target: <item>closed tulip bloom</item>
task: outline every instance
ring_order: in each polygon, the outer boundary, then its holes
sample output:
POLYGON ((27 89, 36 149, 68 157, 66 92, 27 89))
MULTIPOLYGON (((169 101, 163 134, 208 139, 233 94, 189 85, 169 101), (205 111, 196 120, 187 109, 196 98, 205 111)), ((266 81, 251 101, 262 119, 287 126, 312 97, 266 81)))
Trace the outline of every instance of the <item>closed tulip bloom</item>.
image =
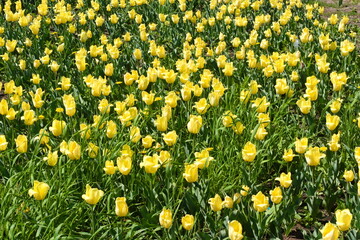
POLYGON ((172 213, 170 209, 163 209, 161 213, 160 212, 159 221, 161 226, 165 228, 170 228, 172 225, 172 213))
POLYGON ((285 188, 291 187, 290 186, 292 182, 291 177, 291 172, 287 173, 289 174, 281 173, 280 177, 276 178, 275 180, 279 181, 281 186, 285 188))
POLYGON ((300 139, 296 138, 295 145, 295 151, 300 154, 305 153, 308 146, 308 138, 302 138, 300 139))
POLYGON ((43 182, 40 182, 35 180, 33 184, 33 188, 28 191, 28 193, 30 197, 34 197, 37 200, 41 200, 45 199, 46 196, 50 188, 49 185, 43 182))
POLYGON ((161 116, 157 115, 157 119, 154 122, 155 127, 156 125, 157 130, 163 132, 167 130, 168 126, 168 120, 166 116, 161 116))
POLYGON ((264 126, 260 125, 260 127, 258 127, 258 128, 255 135, 255 139, 259 140, 263 140, 266 136, 268 133, 265 128, 264 126))
POLYGON ((8 141, 7 143, 5 135, 0 135, 0 151, 3 151, 7 149, 8 141))
POLYGON ((114 162, 112 161, 106 161, 105 163, 105 167, 102 169, 104 170, 106 174, 110 175, 115 174, 117 168, 114 166, 114 162))
POLYGON ((360 147, 356 147, 354 151, 354 155, 355 159, 360 167, 360 147))
POLYGON ((66 126, 66 122, 61 120, 53 120, 52 125, 49 129, 53 134, 55 136, 60 136, 62 134, 63 130, 66 126))
POLYGON ((135 49, 133 53, 134 58, 137 60, 143 59, 142 58, 142 51, 139 49, 135 49))
POLYGON ((185 214, 187 215, 183 216, 181 220, 182 226, 184 229, 189 231, 190 230, 193 228, 195 220, 193 215, 185 214))
POLYGON ((187 182, 192 183, 198 181, 198 166, 195 164, 189 164, 185 165, 185 173, 184 171, 183 176, 187 182))
POLYGON ((269 206, 269 198, 267 197, 260 191, 255 195, 252 196, 253 206, 255 210, 261 212, 266 211, 269 206))
POLYGON ((110 63, 105 66, 105 70, 104 72, 106 76, 112 76, 114 71, 114 68, 113 63, 110 63))
POLYGON ((66 153, 68 157, 72 160, 76 160, 80 159, 81 155, 81 147, 78 143, 74 141, 70 141, 68 145, 67 153, 66 153))
POLYGON ((163 134, 163 139, 165 143, 169 146, 173 146, 177 141, 178 135, 177 135, 175 130, 171 131, 165 134, 163 134))
POLYGON ((320 231, 322 235, 322 239, 325 240, 337 240, 339 238, 340 232, 338 228, 335 224, 328 222, 320 231))
POLYGON ((242 229, 242 225, 238 221, 234 220, 230 222, 228 228, 228 233, 230 240, 239 240, 243 239, 242 229))
POLYGON ((155 94, 153 93, 149 93, 145 91, 142 91, 142 101, 145 102, 146 105, 152 105, 155 99, 155 94))
POLYGON ((326 117, 326 124, 327 128, 331 131, 335 129, 338 125, 340 122, 340 117, 336 115, 327 114, 326 117))
POLYGON ((155 140, 149 135, 145 136, 147 137, 142 138, 142 144, 144 148, 150 148, 155 140))
POLYGON ((289 89, 289 86, 288 86, 285 78, 280 78, 282 79, 276 79, 276 84, 275 86, 276 94, 282 95, 287 93, 289 89))
POLYGON ((22 153, 28 152, 27 151, 28 147, 28 141, 27 136, 23 135, 18 135, 16 139, 15 138, 16 148, 17 152, 22 153))
POLYGON ((271 201, 276 204, 278 204, 282 201, 283 197, 281 188, 279 187, 277 187, 270 191, 271 199, 271 201))
POLYGON ((319 165, 320 161, 320 159, 325 157, 326 155, 320 152, 320 148, 318 147, 311 147, 306 151, 305 156, 307 162, 309 166, 315 166, 319 165))
POLYGON ((177 106, 177 102, 179 99, 179 98, 174 91, 170 91, 172 92, 169 92, 165 98, 165 103, 172 108, 175 108, 177 106))
POLYGON ((91 187, 88 183, 86 186, 86 193, 82 195, 82 198, 89 204, 94 205, 98 203, 101 198, 102 196, 103 198, 104 193, 103 191, 98 189, 99 188, 91 188, 91 187))
POLYGON ((200 152, 195 152, 195 164, 201 169, 202 169, 209 166, 210 162, 214 160, 214 158, 210 156, 209 151, 209 149, 205 149, 200 152))
POLYGON ((57 164, 58 160, 58 151, 53 151, 55 152, 49 151, 47 157, 44 157, 43 160, 46 161, 49 166, 55 166, 57 164))
POLYGON ((257 150, 256 147, 253 143, 249 142, 247 142, 242 150, 242 157, 244 161, 251 162, 254 160, 257 154, 257 150))
POLYGON ((190 119, 187 125, 187 128, 189 132, 194 134, 198 134, 202 126, 203 121, 201 116, 191 115, 190 114, 190 119))
POLYGON ((111 120, 107 122, 106 135, 109 138, 114 138, 116 136, 117 132, 117 126, 115 122, 111 120))
POLYGON ((124 197, 117 197, 115 203, 115 212, 117 216, 122 217, 126 216, 128 213, 128 206, 126 202, 126 198, 124 197))
POLYGON ((155 174, 158 169, 161 165, 159 163, 159 157, 157 155, 151 156, 144 155, 143 160, 140 164, 140 168, 144 167, 146 173, 155 174))
POLYGON ((336 224, 338 227, 340 231, 346 231, 350 229, 352 218, 353 217, 349 209, 346 209, 342 210, 338 210, 335 212, 336 220, 336 224))
POLYGON ((132 126, 130 130, 130 138, 131 142, 135 143, 139 141, 141 139, 140 128, 138 127, 132 126))
POLYGON ((341 107, 342 101, 341 99, 337 99, 331 103, 330 108, 331 112, 335 114, 335 113, 339 112, 339 111, 341 107))
POLYGON ((9 110, 8 103, 6 99, 2 99, 0 102, 0 113, 1 115, 5 115, 7 114, 9 110))
POLYGON ((292 161, 294 156, 296 155, 293 154, 293 150, 291 149, 287 150, 286 148, 284 151, 283 157, 284 161, 289 162, 291 162, 292 161))
POLYGON ((222 69, 223 72, 225 76, 232 76, 234 71, 237 70, 233 65, 233 63, 231 62, 229 63, 225 63, 224 69, 222 69))
POLYGON ((66 94, 62 97, 63 101, 63 105, 64 103, 66 115, 71 116, 73 116, 76 112, 76 103, 74 98, 71 94, 67 95, 66 94))
POLYGON ((351 170, 347 170, 345 171, 343 176, 346 181, 349 182, 353 181, 355 176, 353 171, 351 170))
POLYGON ((130 173, 132 166, 132 160, 130 156, 126 155, 123 154, 122 156, 117 158, 117 167, 120 173, 124 175, 128 175, 130 173))
POLYGON ((215 211, 220 211, 222 208, 222 200, 221 198, 217 193, 214 198, 210 198, 208 202, 209 203, 212 210, 215 211))
POLYGON ((300 110, 303 114, 308 114, 310 112, 311 108, 311 100, 309 99, 306 100, 302 97, 300 97, 300 98, 296 103, 300 110))

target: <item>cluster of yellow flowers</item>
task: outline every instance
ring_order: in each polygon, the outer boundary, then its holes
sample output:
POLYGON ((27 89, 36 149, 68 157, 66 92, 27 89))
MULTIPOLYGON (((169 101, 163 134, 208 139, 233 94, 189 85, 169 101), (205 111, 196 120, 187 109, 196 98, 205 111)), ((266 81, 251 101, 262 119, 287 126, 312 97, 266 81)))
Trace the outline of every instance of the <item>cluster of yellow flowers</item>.
MULTIPOLYGON (((348 117, 353 118, 360 129, 360 118, 343 107, 348 101, 347 90, 353 98, 355 76, 351 68, 351 59, 356 58, 355 47, 356 33, 350 30, 348 17, 339 18, 334 14, 325 22, 319 17, 325 9, 317 4, 306 4, 299 0, 284 1, 216 0, 207 1, 198 6, 198 1, 174 0, 129 0, 89 1, 77 0, 74 5, 63 0, 53 1, 43 0, 36 6, 24 7, 21 1, 7 0, 0 8, 3 14, 0 18, 0 61, 9 72, 1 73, 0 91, 5 95, 0 101, 0 115, 3 126, 0 136, 0 154, 27 156, 40 156, 48 166, 60 168, 58 162, 70 160, 85 161, 89 172, 99 168, 103 178, 117 177, 130 178, 135 174, 152 178, 162 174, 164 169, 172 171, 174 188, 189 193, 207 177, 212 181, 209 172, 222 166, 247 169, 251 175, 260 170, 258 163, 263 160, 265 150, 279 148, 282 155, 281 169, 277 174, 268 176, 273 182, 278 181, 280 186, 270 187, 259 182, 250 183, 241 175, 234 185, 240 191, 223 198, 212 191, 207 208, 219 213, 223 208, 231 209, 242 200, 252 202, 254 211, 263 212, 285 200, 283 196, 292 185, 292 170, 285 170, 282 166, 307 165, 312 168, 344 149, 343 136, 349 137, 348 117), (217 142, 221 133, 236 141, 236 146, 217 142), (286 127, 300 130, 295 133, 279 135, 286 127), (238 152, 241 165, 233 155, 225 156, 229 153, 238 152), (281 120, 283 111, 292 116, 281 120), (311 126, 311 131, 302 131, 311 126), (250 193, 251 199, 245 198, 250 193)), ((321 231, 324 238, 338 239, 340 232, 349 230, 352 216, 349 209, 335 211, 336 225, 328 222, 321 231)), ((86 184, 86 191, 81 197, 89 204, 95 205, 108 193, 86 184)), ((44 200, 51 188, 46 182, 35 181, 28 194, 38 200, 44 200)), ((244 238, 240 221, 229 219, 228 234, 231 240, 244 238)), ((115 215, 122 217, 128 216, 129 210, 126 196, 115 199, 115 215)), ((162 209, 159 218, 160 225, 168 229, 173 225, 172 207, 162 209)), ((346 169, 341 169, 346 182, 357 180, 358 192, 360 196, 360 182, 350 164, 346 164, 346 169)), ((197 215, 187 214, 181 218, 182 227, 187 230, 193 229, 197 215)), ((346 147, 360 167, 360 148, 350 141, 346 147)), ((98 185, 104 187, 107 183, 100 179, 98 185)), ((82 179, 87 184, 95 179, 82 179)), ((277 159, 268 159, 272 164, 277 159)))

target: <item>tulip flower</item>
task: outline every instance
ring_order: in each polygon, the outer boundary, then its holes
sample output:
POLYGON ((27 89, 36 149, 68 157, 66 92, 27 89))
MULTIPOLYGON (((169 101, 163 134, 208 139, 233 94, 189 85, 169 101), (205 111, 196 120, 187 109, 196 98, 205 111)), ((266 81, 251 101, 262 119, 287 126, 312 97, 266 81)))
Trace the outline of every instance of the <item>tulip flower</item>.
POLYGON ((76 112, 76 103, 74 98, 71 94, 67 95, 65 94, 62 99, 63 99, 63 103, 65 108, 65 111, 66 115, 70 116, 70 117, 74 115, 76 112))
POLYGON ((320 159, 325 157, 326 155, 320 152, 320 148, 318 147, 311 147, 306 151, 305 156, 306 160, 308 164, 308 165, 312 166, 316 166, 320 163, 320 159))
POLYGON ((257 150, 256 147, 253 143, 249 142, 247 142, 242 150, 242 157, 244 161, 251 162, 254 160, 257 154, 257 150))
POLYGON ((256 98, 252 105, 252 107, 256 107, 256 111, 259 113, 261 113, 266 112, 267 108, 271 105, 269 104, 271 103, 267 102, 266 96, 265 96, 261 98, 256 98))
POLYGON ((339 150, 341 146, 339 143, 340 139, 340 132, 337 134, 333 134, 331 138, 331 139, 328 144, 329 146, 330 151, 333 151, 334 152, 339 150))
POLYGON ((291 172, 287 173, 289 174, 281 173, 280 177, 276 178, 275 180, 279 181, 281 186, 285 188, 291 187, 290 186, 292 182, 291 177, 291 172))
POLYGON ((172 224, 172 214, 171 210, 167 209, 163 209, 161 213, 160 212, 159 221, 161 226, 165 228, 170 228, 172 224))
POLYGON ((23 153, 27 152, 28 146, 28 140, 26 135, 18 135, 16 139, 15 138, 16 148, 17 152, 22 153, 23 153))
POLYGON ((182 226, 184 229, 189 231, 190 230, 193 228, 195 220, 193 215, 185 214, 187 215, 183 216, 181 220, 182 226))
POLYGON ((169 92, 165 98, 165 103, 172 108, 175 108, 177 106, 177 102, 179 99, 179 98, 176 94, 176 93, 172 91, 170 92, 169 92))
POLYGON ((163 132, 167 130, 168 126, 168 120, 166 116, 161 116, 157 115, 157 119, 154 122, 155 127, 156 125, 157 130, 163 132))
POLYGON ((214 198, 210 198, 208 202, 209 203, 212 210, 215 211, 220 211, 222 208, 222 200, 221 198, 217 193, 214 198))
POLYGON ((189 164, 185 165, 185 173, 184 171, 183 176, 187 182, 192 183, 198 181, 198 166, 195 164, 189 164))
POLYGON ((303 114, 308 114, 310 112, 311 108, 311 101, 310 99, 306 100, 302 97, 300 97, 300 98, 296 103, 300 110, 303 114))
POLYGON ((114 138, 116 136, 117 132, 117 126, 115 122, 111 120, 107 122, 106 135, 109 138, 114 138))
POLYGON ((35 116, 35 112, 32 110, 26 110, 25 109, 24 114, 21 118, 21 120, 23 120, 25 125, 30 125, 34 124, 34 122, 38 119, 35 116))
POLYGON ((55 136, 60 136, 62 134, 63 130, 66 126, 66 122, 61 120, 53 120, 52 125, 49 129, 53 134, 55 136))
POLYGON ((7 143, 5 135, 0 135, 0 151, 3 151, 7 149, 8 141, 7 143))
POLYGON ((339 125, 340 121, 340 117, 336 115, 332 115, 328 113, 326 116, 326 127, 331 131, 332 131, 339 125))
POLYGON ((89 204, 94 205, 98 203, 101 198, 102 196, 103 198, 104 193, 103 191, 98 189, 99 188, 91 188, 91 187, 88 183, 86 186, 86 193, 82 195, 82 198, 89 204))
POLYGON ((308 139, 306 138, 302 138, 300 139, 296 138, 295 145, 295 151, 300 154, 305 153, 306 150, 308 146, 308 139))
POLYGON ((353 171, 351 170, 347 170, 345 171, 343 176, 346 181, 349 182, 353 181, 355 176, 353 171))
POLYGON ((293 150, 292 149, 286 150, 288 149, 284 149, 284 152, 283 157, 284 161, 289 162, 291 162, 292 161, 294 156, 297 156, 293 154, 293 150))
POLYGON ((266 211, 269 206, 269 198, 267 197, 260 191, 255 195, 252 196, 253 206, 255 210, 261 212, 266 211))
POLYGON ((234 202, 232 198, 228 196, 227 195, 222 203, 222 206, 225 208, 233 208, 233 206, 234 202))
POLYGON ((130 138, 131 142, 135 143, 139 141, 141 138, 140 132, 140 128, 138 127, 132 126, 130 130, 130 138))
POLYGON ((128 155, 123 154, 122 156, 117 158, 117 167, 120 173, 124 175, 128 175, 130 173, 132 166, 132 160, 130 156, 128 155))
POLYGON ((275 86, 276 94, 282 95, 287 93, 289 89, 289 86, 288 86, 285 78, 280 78, 282 79, 276 79, 276 84, 275 86))
POLYGON ((155 140, 149 135, 145 136, 147 137, 142 138, 142 144, 144 148, 150 148, 155 140))
POLYGON ((114 162, 112 161, 106 161, 105 163, 105 167, 102 169, 104 170, 106 174, 110 175, 115 174, 115 173, 117 169, 118 168, 114 166, 114 162))
POLYGON ((124 197, 117 197, 115 203, 116 204, 115 207, 115 212, 117 216, 122 217, 126 216, 128 213, 128 206, 126 202, 126 198, 124 197))
POLYGON ((150 156, 145 155, 143 158, 143 160, 140 164, 140 168, 144 167, 146 173, 150 173, 152 174, 156 173, 156 172, 161 165, 158 163, 159 159, 158 155, 150 156))
POLYGON ((191 115, 190 114, 190 119, 187 125, 187 128, 189 132, 194 134, 198 134, 202 126, 203 121, 201 116, 191 115))
POLYGON ((202 169, 209 166, 210 162, 214 160, 214 158, 209 155, 209 150, 207 149, 205 149, 200 152, 195 152, 195 159, 196 157, 195 164, 201 169, 202 169))
POLYGON ((175 130, 173 131, 171 131, 165 134, 163 134, 163 139, 165 143, 169 146, 173 146, 177 141, 178 135, 177 135, 175 130))
POLYGON ((278 204, 282 201, 283 197, 282 195, 282 191, 280 187, 278 187, 274 188, 274 189, 270 191, 271 199, 272 202, 276 204, 278 204))
POLYGON ((71 160, 76 160, 80 159, 81 155, 81 147, 78 143, 74 141, 70 141, 68 144, 66 154, 71 160))
POLYGON ((47 162, 49 166, 55 166, 57 164, 58 160, 58 151, 53 151, 55 152, 49 151, 47 157, 44 157, 43 160, 47 162))
POLYGON ((320 231, 322 235, 322 239, 325 240, 337 240, 339 238, 340 232, 336 225, 332 223, 328 222, 320 231))
POLYGON ((242 225, 238 221, 234 220, 230 222, 228 226, 228 233, 230 240, 239 240, 243 239, 242 229, 242 225))
POLYGON ((43 182, 40 182, 35 180, 33 184, 33 188, 28 191, 29 196, 32 197, 32 196, 37 200, 41 200, 45 199, 46 196, 50 188, 49 185, 43 182))
POLYGON ((345 231, 349 230, 349 229, 351 225, 352 217, 353 217, 349 209, 346 209, 342 210, 337 210, 335 213, 336 220, 336 224, 338 227, 340 231, 345 231))

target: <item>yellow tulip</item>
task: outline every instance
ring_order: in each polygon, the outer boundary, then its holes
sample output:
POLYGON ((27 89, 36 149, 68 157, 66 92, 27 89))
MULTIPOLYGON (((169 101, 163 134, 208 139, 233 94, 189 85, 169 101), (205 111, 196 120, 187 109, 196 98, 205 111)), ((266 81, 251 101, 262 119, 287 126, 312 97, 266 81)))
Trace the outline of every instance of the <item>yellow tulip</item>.
POLYGON ((24 124, 27 125, 31 125, 38 119, 35 116, 35 112, 32 110, 26 110, 25 109, 24 114, 21 118, 21 120, 24 120, 24 124))
POLYGON ((252 196, 253 206, 255 210, 261 212, 266 211, 269 206, 269 198, 267 197, 260 191, 255 195, 252 196))
POLYGON ((89 204, 94 205, 98 203, 101 198, 102 196, 103 198, 104 193, 103 191, 98 189, 99 188, 91 188, 91 187, 88 183, 86 186, 86 193, 82 195, 82 198, 89 204))
POLYGON ((355 176, 353 171, 351 170, 347 170, 345 171, 343 176, 346 181, 349 182, 353 181, 355 176))
POLYGON ((159 156, 155 154, 154 156, 149 156, 145 155, 143 158, 143 160, 140 164, 140 168, 144 167, 146 173, 155 174, 158 169, 161 165, 159 163, 159 156))
POLYGON ((200 152, 195 152, 195 163, 198 167, 198 168, 202 169, 209 166, 210 162, 214 160, 214 158, 209 155, 209 150, 207 149, 205 149, 200 152))
POLYGON ((320 148, 318 147, 311 147, 306 151, 305 156, 306 160, 308 164, 308 165, 312 166, 316 166, 320 163, 320 159, 325 157, 326 155, 320 152, 320 148))
POLYGON ((15 140, 16 144, 16 148, 17 152, 22 153, 23 153, 27 152, 28 146, 28 141, 27 136, 23 135, 18 135, 16 139, 15 140))
POLYGON ((114 138, 116 136, 117 132, 117 126, 115 122, 111 120, 107 122, 106 135, 109 138, 114 138))
POLYGON ((339 112, 339 111, 341 107, 342 101, 341 99, 337 99, 335 100, 331 103, 330 108, 331 112, 335 114, 335 113, 339 112))
POLYGON ((32 196, 37 200, 41 200, 45 199, 46 196, 50 188, 49 185, 43 182, 40 182, 35 180, 33 184, 33 188, 28 191, 29 196, 32 197, 32 196))
POLYGON ((7 149, 8 141, 7 143, 5 135, 0 135, 0 151, 3 151, 7 149))
POLYGON ((66 122, 62 120, 53 120, 52 125, 49 129, 53 134, 55 136, 60 136, 62 134, 63 130, 66 126, 66 122))
POLYGON ((340 232, 336 225, 329 222, 320 230, 320 231, 322 235, 322 239, 325 240, 337 240, 339 238, 340 232))
POLYGON ((139 141, 141 139, 140 128, 133 126, 132 126, 130 130, 130 138, 131 142, 135 143, 139 141))
POLYGON ((163 132, 167 130, 168 126, 168 120, 166 116, 161 116, 157 115, 157 119, 154 121, 155 127, 156 125, 157 130, 163 132))
POLYGON ((6 115, 8 113, 9 109, 7 100, 3 98, 0 102, 0 114, 2 115, 6 115))
POLYGON ((186 164, 185 167, 185 173, 184 171, 183 176, 187 182, 192 183, 198 181, 198 166, 195 164, 186 164))
POLYGON ((47 157, 44 157, 43 160, 48 162, 46 163, 50 166, 55 166, 57 164, 58 160, 58 151, 53 151, 55 152, 49 151, 47 157))
POLYGON ((291 187, 290 186, 292 182, 291 177, 291 172, 287 173, 289 174, 281 173, 280 177, 276 178, 275 180, 279 181, 281 186, 285 188, 291 187))
POLYGON ((249 142, 247 142, 242 150, 242 157, 244 161, 251 162, 254 160, 257 154, 257 150, 256 147, 253 143, 249 142))
POLYGON ((259 140, 263 140, 266 136, 268 133, 263 125, 260 125, 258 128, 254 137, 255 137, 255 139, 259 140))
POLYGON ((195 106, 194 107, 199 114, 205 114, 210 106, 210 104, 208 104, 206 98, 202 98, 197 102, 195 102, 195 106))
POLYGON ((286 150, 288 149, 284 149, 284 152, 283 157, 284 161, 289 162, 291 162, 292 161, 294 156, 296 155, 293 154, 293 150, 292 149, 286 150))
POLYGON ((117 197, 115 203, 115 212, 117 216, 122 217, 126 216, 128 213, 128 206, 126 202, 126 198, 124 197, 117 197))
POLYGON ((248 186, 243 185, 242 188, 242 190, 240 192, 241 196, 247 196, 250 189, 248 186))
POLYGON ((114 67, 113 63, 110 63, 106 65, 105 68, 104 72, 106 76, 112 76, 114 71, 114 67))
POLYGON ((171 210, 167 209, 163 209, 161 213, 160 212, 159 221, 161 226, 165 228, 170 228, 172 224, 172 214, 171 210))
POLYGON ((229 239, 232 240, 239 240, 243 239, 242 229, 242 225, 238 221, 234 220, 229 223, 228 230, 229 239))
POLYGON ((214 198, 210 198, 208 202, 209 203, 212 210, 215 211, 220 211, 222 208, 222 200, 221 198, 217 193, 214 198))
POLYGON ((276 79, 276 84, 275 86, 276 94, 282 95, 287 93, 289 89, 289 86, 288 86, 285 78, 280 78, 282 79, 276 79))
POLYGON ((112 161, 106 161, 105 163, 105 167, 102 169, 104 170, 106 174, 110 175, 115 174, 117 168, 114 166, 114 162, 112 161))
POLYGON ((122 156, 117 158, 117 167, 120 173, 124 175, 128 175, 130 173, 132 166, 132 161, 131 156, 124 154, 122 156))
POLYGON ((203 121, 201 116, 191 115, 190 114, 190 119, 187 125, 187 128, 189 132, 194 134, 198 134, 202 126, 203 121))
POLYGON ((193 228, 195 220, 193 215, 185 214, 187 215, 183 216, 181 220, 182 226, 184 229, 189 231, 190 230, 193 228))
POLYGON ((354 150, 354 155, 355 159, 360 167, 360 147, 356 147, 354 150))
POLYGON ((147 137, 142 138, 142 144, 144 148, 150 148, 155 140, 149 135, 145 136, 147 137))
POLYGON ((177 106, 177 102, 179 99, 179 98, 176 94, 176 93, 172 91, 170 92, 169 92, 165 98, 165 103, 172 108, 175 108, 177 106))
POLYGON ((71 94, 67 95, 66 94, 62 97, 66 115, 71 116, 73 116, 76 112, 76 103, 74 98, 71 94))
POLYGON ((345 231, 349 230, 349 229, 351 225, 352 217, 353 217, 349 209, 346 209, 342 210, 338 210, 335 212, 336 220, 336 224, 338 227, 340 231, 345 231))
POLYGON ((74 141, 70 141, 67 147, 67 150, 66 155, 72 160, 76 160, 80 159, 81 155, 81 147, 78 143, 74 141))
POLYGON ((153 93, 149 93, 145 91, 142 91, 142 101, 147 105, 152 105, 155 99, 155 94, 153 93))
POLYGON ((300 97, 300 98, 296 103, 298 107, 299 107, 301 112, 304 114, 308 114, 310 112, 311 108, 311 101, 310 99, 306 100, 302 97, 300 97))
POLYGON ((331 131, 335 129, 338 125, 340 122, 340 117, 336 115, 332 115, 328 113, 326 116, 326 124, 327 128, 331 131))
POLYGON ((282 191, 280 187, 278 187, 274 188, 274 189, 270 191, 271 199, 272 202, 276 204, 278 204, 282 201, 283 197, 282 195, 282 191))
POLYGON ((233 208, 233 206, 234 202, 232 198, 228 196, 227 195, 222 203, 222 206, 225 208, 233 208))
POLYGON ((173 146, 177 141, 178 135, 177 135, 175 130, 171 131, 165 134, 163 134, 163 139, 165 143, 169 146, 173 146))
POLYGON ((261 98, 256 98, 253 104, 252 103, 252 107, 256 107, 256 111, 259 113, 260 113, 266 112, 267 109, 270 104, 271 103, 267 102, 266 96, 265 96, 261 98))
POLYGON ((330 151, 334 151, 332 152, 338 151, 341 146, 339 143, 340 139, 340 132, 337 134, 333 134, 331 138, 331 139, 328 144, 329 146, 330 151))
POLYGON ((308 146, 308 139, 306 138, 302 138, 300 139, 296 138, 295 145, 295 151, 300 154, 305 153, 308 146))

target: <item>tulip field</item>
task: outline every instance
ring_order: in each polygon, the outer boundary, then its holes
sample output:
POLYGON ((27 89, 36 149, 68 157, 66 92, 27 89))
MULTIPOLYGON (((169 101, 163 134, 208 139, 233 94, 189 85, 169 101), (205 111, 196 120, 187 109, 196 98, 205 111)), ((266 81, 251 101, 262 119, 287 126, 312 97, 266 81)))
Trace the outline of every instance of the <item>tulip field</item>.
POLYGON ((49 0, 15 1, 7 0, 0 3, 0 239, 234 239, 360 239, 360 82, 359 27, 352 25, 346 15, 323 16, 325 8, 313 1, 298 0, 49 0))

